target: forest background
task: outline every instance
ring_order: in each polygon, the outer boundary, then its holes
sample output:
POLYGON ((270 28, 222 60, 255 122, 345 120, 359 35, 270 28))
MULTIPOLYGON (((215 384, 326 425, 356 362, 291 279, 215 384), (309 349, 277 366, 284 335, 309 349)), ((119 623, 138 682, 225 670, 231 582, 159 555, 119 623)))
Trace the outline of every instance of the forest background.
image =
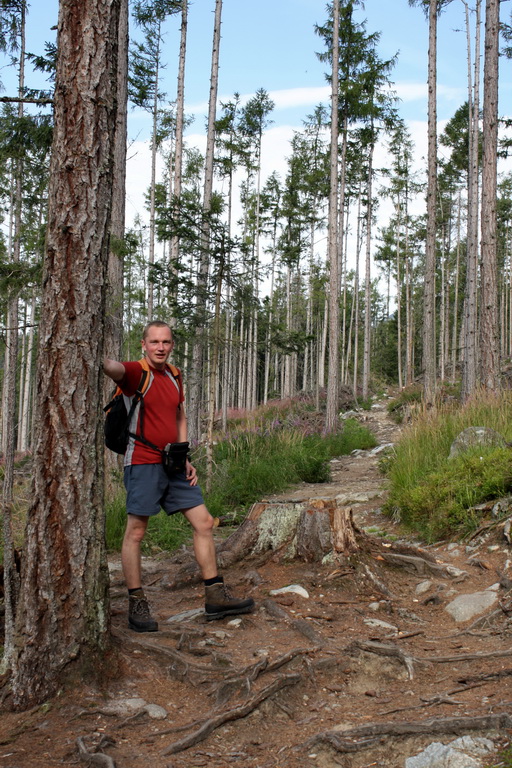
MULTIPOLYGON (((222 212, 218 215, 232 251, 219 288, 220 339, 214 385, 206 365, 198 394, 192 396, 191 435, 196 441, 205 431, 200 412, 254 407, 259 402, 325 388, 328 350, 327 155, 329 136, 329 66, 325 60, 327 8, 315 1, 283 2, 251 9, 234 2, 223 3, 216 105, 217 131, 214 186, 222 212)), ((396 0, 392 3, 350 3, 351 27, 361 37, 347 54, 354 83, 347 89, 348 99, 357 99, 355 84, 373 57, 379 69, 372 140, 363 134, 369 118, 352 110, 349 146, 357 153, 345 197, 344 245, 340 246, 342 298, 340 326, 341 380, 367 399, 370 379, 410 384, 421 370, 422 280, 426 192, 428 23, 421 8, 396 0), (372 200, 367 200, 364 164, 371 166, 372 200)), ((149 316, 173 317, 178 338, 177 361, 187 371, 191 359, 196 315, 198 261, 183 238, 174 284, 165 277, 174 225, 164 213, 172 193, 181 22, 178 3, 159 3, 159 19, 143 18, 140 3, 132 7, 126 182, 125 238, 124 357, 136 355, 141 327, 149 316)), ((479 93, 483 64, 482 43, 476 37, 483 18, 479 4, 444 3, 438 25, 437 62, 437 109, 438 157, 452 200, 444 202, 444 256, 438 260, 437 299, 440 375, 453 378, 462 356, 462 326, 465 284, 464 258, 465 214, 457 218, 455 196, 460 190, 470 144, 463 104, 479 93)), ((214 9, 203 2, 189 5, 184 81, 184 183, 197 206, 203 192, 214 9)), ((41 57, 54 46, 57 2, 30 6, 26 17, 24 89, 51 91, 51 75, 41 57)), ((16 50, 6 53, 2 76, 5 92, 12 96, 20 85, 16 50)), ((501 135, 504 139, 511 88, 506 57, 502 57, 500 83, 501 135)), ((20 397, 19 450, 30 448, 30 408, 24 406, 20 397)), ((203 297, 213 323, 217 273, 213 266, 203 297)), ((35 349, 30 329, 31 301, 26 297, 24 347, 35 349)), ((505 151, 500 158, 500 188, 506 191, 510 164, 505 151)), ((48 119, 50 107, 24 106, 36 121, 48 119)), ((3 227, 8 253, 13 221, 6 214, 3 227)), ((3 106, 8 122, 15 107, 3 106)), ((43 150, 42 165, 49 162, 49 153, 43 150)), ((6 185, 5 206, 12 214, 6 185)), ((502 305, 502 326, 508 310, 502 305)))
MULTIPOLYGON (((327 84, 310 86, 311 110, 290 129, 287 150, 273 139, 272 121, 283 92, 264 83, 220 97, 224 40, 241 38, 240 28, 221 25, 223 2, 190 5, 172 0, 139 0, 131 5, 114 0, 60 1, 59 57, 52 41, 33 52, 26 24, 32 10, 21 0, 1 0, 2 44, 18 93, 4 97, 0 119, 4 234, 1 257, 5 327, 2 432, 5 459, 4 540, 7 544, 14 441, 22 453, 34 449, 35 498, 30 514, 16 631, 39 638, 22 649, 6 637, 6 645, 15 655, 15 689, 19 704, 42 695, 33 686, 47 689, 53 672, 38 670, 42 647, 57 666, 56 633, 60 648, 72 646, 55 612, 50 632, 41 638, 41 610, 57 610, 45 596, 48 584, 69 594, 61 609, 86 621, 86 644, 95 649, 105 641, 106 588, 98 422, 88 414, 99 412, 100 353, 123 359, 139 355, 142 328, 150 317, 170 320, 177 340, 174 361, 184 369, 191 441, 212 449, 214 425, 226 430, 229 415, 302 393, 313 396, 317 409, 326 400, 325 433, 337 430, 341 384, 361 403, 384 382, 406 387, 422 375, 426 400, 433 403, 437 381, 462 382, 463 400, 481 387, 498 390, 502 364, 512 352, 511 177, 507 172, 508 139, 507 88, 498 103, 499 66, 508 67, 508 25, 498 34, 498 10, 508 13, 508 2, 453 2, 393 3, 401 19, 415 20, 405 30, 409 62, 424 54, 428 73, 427 142, 413 143, 423 116, 405 119, 394 87, 399 54, 366 19, 366 11, 359 2, 333 2, 312 25, 312 47, 293 46, 300 54, 299 74, 317 50, 327 84), (187 71, 197 71, 195 54, 185 51, 196 8, 211 20, 211 68, 201 76, 209 88, 206 142, 200 140, 186 113, 187 71), (441 48, 456 51, 457 85, 437 84, 437 33, 447 21, 450 33, 441 48), (127 142, 128 105, 149 116, 149 141, 133 127, 136 143, 127 142), (126 172, 135 156, 149 169, 149 186, 139 170, 128 185, 128 196, 146 203, 127 216, 126 172), (179 55, 177 96, 161 75, 179 55), (91 541, 96 562, 83 562, 81 541, 91 541), (437 114, 441 93, 452 99, 452 110, 437 114), (456 32, 444 14, 459 8, 456 32), (43 82, 31 82, 30 68, 45 72, 43 82), (429 42, 414 50, 421 28, 429 42), (116 41, 118 10, 125 14, 116 41)), ((396 88, 410 98, 417 93, 414 80, 396 88)), ((258 25, 242 18, 254 43, 258 25)), ((272 31, 290 32, 285 20, 272 31)), ((228 12, 243 5, 225 2, 228 12)), ((247 71, 263 76, 254 63, 247 71)))

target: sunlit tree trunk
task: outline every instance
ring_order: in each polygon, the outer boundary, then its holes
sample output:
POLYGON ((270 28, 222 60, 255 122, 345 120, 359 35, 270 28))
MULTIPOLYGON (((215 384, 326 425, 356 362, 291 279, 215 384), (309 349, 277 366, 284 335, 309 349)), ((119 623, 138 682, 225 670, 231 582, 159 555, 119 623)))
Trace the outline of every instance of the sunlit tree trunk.
POLYGON ((365 258, 365 314, 363 347, 363 367, 362 396, 365 401, 369 397, 370 364, 371 328, 371 245, 373 209, 372 200, 373 162, 374 145, 372 141, 369 151, 367 189, 366 253, 365 258))
MULTIPOLYGON (((186 51, 188 20, 188 0, 182 0, 181 5, 181 25, 180 48, 178 71, 177 93, 176 106, 176 127, 174 161, 173 188, 173 194, 178 202, 180 199, 182 184, 183 150, 184 120, 184 108, 186 51)), ((179 238, 177 234, 172 236, 170 248, 170 260, 171 270, 175 269, 176 264, 179 252, 179 238)))

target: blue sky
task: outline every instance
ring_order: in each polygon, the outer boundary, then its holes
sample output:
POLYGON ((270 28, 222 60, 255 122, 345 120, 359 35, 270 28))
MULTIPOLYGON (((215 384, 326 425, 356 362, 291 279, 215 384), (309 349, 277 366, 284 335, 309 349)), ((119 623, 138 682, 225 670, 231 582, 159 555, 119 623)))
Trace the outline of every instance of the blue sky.
MULTIPOLYGON (((259 87, 275 94, 276 108, 273 118, 276 124, 292 123, 297 125, 325 94, 324 66, 314 53, 322 48, 322 42, 314 31, 315 23, 323 23, 326 13, 324 0, 259 0, 255 3, 244 0, 224 0, 220 62, 219 98, 227 99, 236 91, 243 95, 250 95, 259 87)), ((357 19, 367 19, 367 32, 381 32, 379 49, 382 58, 389 58, 398 53, 397 64, 391 76, 402 99, 401 113, 406 119, 421 120, 426 117, 427 41, 427 23, 422 9, 409 7, 407 0, 366 0, 365 7, 356 11, 357 19)), ((438 66, 439 92, 439 116, 441 120, 451 116, 465 95, 467 73, 464 22, 464 6, 460 0, 453 0, 439 19, 438 66)), ((198 114, 204 110, 208 96, 214 0, 194 0, 189 12, 186 94, 189 111, 198 114)), ((27 47, 34 52, 42 52, 44 39, 51 39, 55 33, 50 31, 57 18, 57 0, 32 0, 28 18, 27 47)), ((165 89, 170 99, 174 98, 179 34, 179 17, 173 17, 167 24, 165 89)), ((502 3, 502 17, 509 12, 508 3, 502 3)), ((8 84, 6 71, 3 79, 8 84)), ((200 127, 200 121, 192 129, 200 127)))
MULTIPOLYGON (((326 17, 326 3, 321 0, 224 0, 220 60, 219 99, 226 101, 237 92, 248 99, 259 87, 267 90, 275 104, 263 149, 263 175, 277 169, 283 176, 286 171, 285 162, 293 132, 302 127, 302 122, 320 101, 328 104, 329 94, 325 79, 325 65, 318 60, 315 52, 322 50, 322 42, 313 29, 316 23, 322 24, 326 17)), ((399 113, 407 120, 420 162, 426 147, 428 25, 422 8, 411 8, 406 0, 366 0, 364 8, 356 10, 356 19, 365 20, 367 32, 380 32, 379 54, 383 60, 399 54, 391 78, 400 100, 399 113)), ((188 130, 188 144, 203 148, 210 73, 211 51, 215 0, 193 0, 189 13, 186 78, 186 112, 196 118, 188 130)), ((440 17, 438 25, 438 117, 440 130, 467 97, 467 66, 464 4, 459 0, 453 0, 440 17)), ((129 116, 130 158, 128 166, 128 223, 137 213, 144 214, 143 191, 147 188, 149 167, 147 139, 150 131, 149 117, 143 111, 131 111, 129 116)), ((49 30, 57 21, 58 0, 32 0, 28 15, 27 49, 41 54, 45 41, 56 34, 49 30)), ((167 23, 164 56, 166 63, 164 89, 170 101, 175 98, 180 16, 175 16, 167 23)), ((503 61, 501 75, 501 112, 510 114, 512 79, 510 75, 512 63, 503 61)), ((15 84, 5 68, 1 74, 8 93, 15 93, 15 84)), ((508 0, 501 4, 502 19, 509 21, 512 4, 508 0)), ((27 71, 27 85, 42 86, 42 76, 35 77, 27 71)))

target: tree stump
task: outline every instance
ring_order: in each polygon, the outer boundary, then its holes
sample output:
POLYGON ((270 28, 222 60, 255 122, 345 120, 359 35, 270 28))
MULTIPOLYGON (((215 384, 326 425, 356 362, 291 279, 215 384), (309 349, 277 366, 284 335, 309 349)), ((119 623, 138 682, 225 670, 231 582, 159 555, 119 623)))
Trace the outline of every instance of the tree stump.
POLYGON ((302 501, 267 501, 254 504, 240 527, 219 546, 218 553, 219 563, 223 568, 247 556, 255 556, 267 553, 280 553, 283 559, 299 559, 305 562, 318 562, 331 555, 336 559, 352 554, 361 548, 357 540, 357 530, 354 525, 351 508, 339 505, 336 499, 326 499, 316 498, 302 501))

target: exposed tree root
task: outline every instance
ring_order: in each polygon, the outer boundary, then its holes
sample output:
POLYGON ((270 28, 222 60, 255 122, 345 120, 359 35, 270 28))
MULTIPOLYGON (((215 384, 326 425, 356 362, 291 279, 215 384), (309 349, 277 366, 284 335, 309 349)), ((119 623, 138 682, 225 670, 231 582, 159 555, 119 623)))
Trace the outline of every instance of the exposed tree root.
POLYGON ((284 688, 296 684, 302 679, 300 675, 296 674, 292 674, 279 677, 268 686, 257 693, 250 699, 241 705, 214 716, 208 720, 196 730, 188 736, 168 746, 161 754, 165 756, 183 751, 193 746, 206 738, 217 728, 225 723, 245 717, 256 708, 265 700, 284 688))
MULTIPOLYGON (((90 766, 96 766, 99 768, 116 768, 116 765, 113 759, 109 756, 102 753, 92 753, 87 750, 82 739, 80 737, 76 739, 76 743, 78 751, 78 755, 81 761, 85 762, 90 766)), ((107 740, 109 744, 114 743, 110 740, 107 740)))
POLYGON ((407 671, 409 679, 413 680, 414 674, 414 663, 419 663, 422 661, 410 656, 397 646, 393 644, 385 644, 373 641, 361 641, 357 640, 349 646, 349 651, 355 649, 383 656, 395 658, 404 665, 407 671))
POLYGON ((189 659, 181 652, 144 639, 139 634, 134 637, 117 629, 115 633, 123 637, 123 642, 128 639, 133 645, 142 646, 153 651, 157 654, 162 655, 171 662, 169 669, 169 674, 179 679, 186 679, 193 685, 211 680, 212 676, 216 674, 223 677, 226 675, 226 666, 221 664, 215 665, 204 665, 193 662, 189 659), (192 675, 197 675, 199 679, 192 679, 192 675))
POLYGON ((457 678, 457 682, 463 684, 467 684, 478 683, 487 681, 490 682, 494 680, 506 677, 512 676, 512 669, 504 669, 489 673, 480 675, 463 677, 464 678, 457 678))
POLYGON ((433 562, 422 554, 421 556, 400 554, 392 551, 381 550, 380 555, 386 563, 396 566, 400 566, 410 572, 425 576, 429 574, 442 578, 452 578, 456 575, 456 571, 452 566, 433 562))
POLYGON ((341 731, 328 731, 317 734, 302 745, 308 749, 315 745, 324 744, 329 746, 341 753, 354 752, 373 745, 384 737, 406 737, 422 735, 431 737, 435 734, 451 734, 460 735, 469 731, 484 731, 506 729, 512 728, 512 716, 504 713, 495 715, 433 719, 417 722, 401 722, 373 723, 341 731))
POLYGON ((414 664, 437 663, 455 663, 485 659, 499 658, 512 656, 512 649, 498 650, 490 652, 451 655, 447 656, 430 656, 416 657, 410 656, 397 646, 393 644, 385 644, 374 641, 364 641, 356 640, 349 646, 348 651, 354 648, 379 655, 391 657, 395 657, 404 664, 409 671, 414 664))
POLYGON ((307 621, 303 619, 293 619, 284 609, 279 606, 271 599, 265 599, 262 604, 266 611, 273 617, 280 620, 286 621, 291 627, 304 636, 317 646, 322 647, 326 645, 326 640, 319 633, 315 631, 307 621))
POLYGON ((295 649, 281 656, 271 663, 265 658, 254 664, 229 676, 225 677, 223 681, 208 692, 215 695, 215 702, 217 707, 224 705, 235 693, 239 693, 245 690, 248 696, 251 689, 251 685, 258 677, 261 674, 273 672, 292 661, 299 656, 303 656, 316 652, 317 648, 311 649, 295 649))

